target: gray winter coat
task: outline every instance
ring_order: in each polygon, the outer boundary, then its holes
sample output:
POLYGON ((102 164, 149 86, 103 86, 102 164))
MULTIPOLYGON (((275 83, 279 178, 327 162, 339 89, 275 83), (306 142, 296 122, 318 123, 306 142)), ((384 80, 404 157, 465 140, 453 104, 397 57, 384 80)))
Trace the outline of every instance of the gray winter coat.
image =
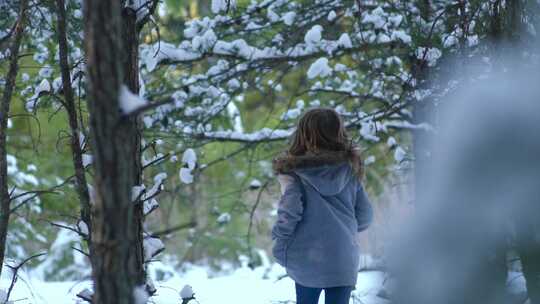
POLYGON ((286 164, 288 171, 280 174, 297 175, 300 179, 294 179, 285 189, 279 203, 277 220, 272 230, 272 237, 275 241, 272 252, 277 262, 286 268, 288 275, 296 282, 304 286, 322 288, 341 286, 352 286, 356 284, 359 264, 359 250, 355 235, 369 226, 373 217, 372 207, 361 184, 354 175, 350 163, 341 155, 334 155, 329 158, 326 154, 316 156, 302 156, 302 161, 295 160, 286 164), (302 192, 306 196, 302 202, 302 192))

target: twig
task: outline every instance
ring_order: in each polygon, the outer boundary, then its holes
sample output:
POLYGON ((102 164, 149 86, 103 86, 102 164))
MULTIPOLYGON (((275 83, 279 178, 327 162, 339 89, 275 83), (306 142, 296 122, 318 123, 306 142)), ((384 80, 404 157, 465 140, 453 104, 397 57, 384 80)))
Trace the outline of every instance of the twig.
POLYGON ((160 231, 150 234, 151 237, 158 237, 164 235, 165 235, 181 230, 185 229, 192 228, 196 227, 196 222, 190 222, 186 223, 180 224, 179 225, 160 231))
POLYGON ((8 290, 6 298, 6 303, 8 303, 9 298, 13 288, 17 280, 17 275, 20 268, 29 261, 35 258, 45 255, 47 253, 40 253, 29 257, 25 259, 15 266, 5 265, 12 270, 12 278, 9 289, 8 290))
POLYGON ((250 260, 253 260, 252 252, 251 239, 251 234, 253 223, 254 215, 256 210, 259 205, 262 196, 262 192, 266 189, 269 184, 270 180, 267 180, 261 187, 257 195, 256 201, 250 212, 250 219, 248 228, 248 232, 246 237, 247 239, 248 251, 250 258, 250 260))

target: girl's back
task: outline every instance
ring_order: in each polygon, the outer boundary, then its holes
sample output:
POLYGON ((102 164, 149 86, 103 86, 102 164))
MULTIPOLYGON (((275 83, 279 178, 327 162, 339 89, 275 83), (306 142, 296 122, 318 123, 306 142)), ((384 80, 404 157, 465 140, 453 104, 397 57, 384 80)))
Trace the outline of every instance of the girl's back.
POLYGON ((309 153, 300 157, 277 160, 276 170, 281 171, 280 178, 284 191, 278 212, 278 220, 273 230, 273 236, 278 240, 275 248, 277 260, 286 268, 288 273, 296 282, 306 286, 324 288, 338 286, 353 286, 356 282, 358 263, 358 246, 356 240, 356 233, 366 228, 371 219, 371 209, 360 183, 356 177, 345 153, 332 151, 328 151, 316 154, 309 153))

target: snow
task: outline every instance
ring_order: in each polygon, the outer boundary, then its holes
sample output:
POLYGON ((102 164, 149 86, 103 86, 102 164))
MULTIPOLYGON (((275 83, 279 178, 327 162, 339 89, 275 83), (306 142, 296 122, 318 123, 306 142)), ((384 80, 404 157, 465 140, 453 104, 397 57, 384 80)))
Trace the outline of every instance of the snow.
POLYGON ((196 49, 202 52, 204 52, 211 49, 216 42, 217 41, 217 37, 213 30, 210 29, 205 32, 202 36, 195 36, 192 41, 192 45, 194 49, 196 49))
POLYGON ((307 72, 308 79, 312 79, 318 77, 318 76, 325 77, 331 74, 332 70, 329 66, 328 63, 328 59, 324 57, 318 59, 313 63, 311 65, 307 72))
POLYGON ((431 67, 435 65, 438 59, 442 56, 442 52, 438 49, 433 47, 431 48, 419 47, 416 52, 416 55, 418 59, 423 59, 427 61, 429 66, 431 67))
MULTIPOLYGON (((270 264, 265 256, 265 265, 259 266, 252 270, 245 265, 238 269, 219 274, 213 273, 208 267, 194 266, 187 266, 185 271, 179 272, 174 271, 171 277, 165 280, 154 280, 158 292, 148 300, 156 304, 180 304, 182 297, 188 298, 194 295, 200 304, 214 304, 233 303, 238 304, 269 303, 293 303, 295 299, 294 281, 287 277, 280 279, 285 274, 285 270, 277 264, 270 264)), ((46 282, 33 278, 25 278, 26 284, 21 280, 16 283, 11 299, 16 300, 26 298, 28 303, 37 304, 73 304, 77 293, 85 289, 91 289, 91 281, 73 282, 46 282)), ((358 276, 358 281, 353 296, 359 300, 354 303, 376 304, 389 303, 375 296, 381 288, 384 278, 384 274, 380 272, 360 272, 358 276)), ((153 270, 159 267, 172 268, 159 262, 154 262, 149 265, 149 275, 154 276, 153 270)), ((319 304, 324 303, 324 293, 319 300, 319 304)), ((0 285, 5 286, 10 282, 2 280, 0 285)))
POLYGON ((185 285, 182 289, 179 294, 182 299, 190 299, 194 297, 194 293, 192 287, 189 285, 185 285))
POLYGON ((371 12, 372 13, 367 13, 363 16, 362 21, 362 23, 369 23, 373 24, 374 28, 377 29, 381 29, 385 27, 386 23, 386 14, 382 8, 378 7, 371 12))
POLYGON ((193 176, 190 169, 188 168, 181 168, 179 172, 179 175, 182 182, 186 184, 191 184, 193 181, 193 176))
POLYGON ((338 40, 338 45, 345 48, 352 48, 352 43, 350 37, 347 33, 343 33, 338 40))
POLYGON ((261 181, 257 179, 253 179, 250 184, 249 187, 253 189, 257 189, 261 187, 262 185, 261 181))
POLYGON ((397 145, 397 143, 394 137, 390 136, 392 137, 390 137, 387 139, 387 143, 388 147, 392 148, 397 145))
POLYGON ((138 198, 142 198, 142 192, 147 188, 143 185, 137 185, 132 187, 131 198, 132 202, 136 202, 138 198))
POLYGON ((35 97, 37 97, 43 92, 48 92, 51 90, 51 86, 48 80, 44 78, 36 88, 34 92, 35 93, 35 97))
POLYGON ((119 104, 120 108, 124 114, 129 114, 146 105, 147 101, 140 97, 140 96, 133 93, 125 85, 121 85, 119 96, 119 104))
POLYGON ((376 159, 376 157, 372 155, 371 155, 367 157, 364 162, 364 165, 369 165, 375 163, 376 159))
POLYGON ((146 200, 143 205, 143 213, 145 216, 147 215, 159 207, 159 204, 156 199, 149 199, 151 200, 146 200))
POLYGON ((77 225, 78 230, 81 234, 85 235, 89 235, 89 229, 87 225, 84 221, 80 220, 77 225))
POLYGON ((48 78, 52 76, 53 70, 49 65, 45 65, 39 70, 38 75, 42 78, 48 78))
POLYGON ((387 43, 391 41, 391 39, 387 34, 383 33, 379 33, 377 37, 377 42, 382 44, 387 43))
POLYGON ((193 170, 194 169, 196 164, 197 158, 196 154, 194 150, 190 148, 188 148, 183 154, 182 161, 187 164, 188 164, 188 168, 193 170))
POLYGON ((334 10, 330 11, 330 12, 327 17, 327 20, 331 22, 331 21, 335 20, 335 19, 337 16, 335 11, 334 10))
POLYGON ((242 122, 242 118, 239 110, 235 103, 231 101, 227 105, 227 111, 229 116, 234 122, 233 126, 235 131, 239 132, 243 132, 244 130, 242 122))
POLYGON ((395 150, 394 153, 394 159, 399 163, 400 163, 404 160, 406 155, 406 151, 402 148, 398 146, 395 150))
POLYGON ((295 108, 287 110, 285 113, 282 114, 281 119, 284 120, 296 119, 297 118, 301 115, 301 109, 295 108))
POLYGON ((305 43, 308 45, 317 44, 321 42, 322 36, 322 30, 323 30, 322 26, 318 25, 314 25, 306 34, 304 38, 305 43))
POLYGON ((400 40, 404 43, 409 44, 412 42, 412 37, 404 31, 402 30, 396 30, 392 32, 391 37, 392 40, 400 40))
POLYGON ((459 42, 457 37, 453 35, 449 35, 447 36, 443 36, 443 47, 445 48, 449 48, 455 45, 459 42))
POLYGON ((159 184, 163 182, 167 177, 167 173, 165 172, 161 172, 157 174, 154 177, 154 183, 159 184))
POLYGON ((402 23, 403 17, 404 16, 399 15, 396 15, 388 17, 388 21, 394 25, 396 27, 397 27, 402 23))
POLYGON ((473 35, 471 36, 467 36, 467 41, 468 47, 473 47, 478 45, 479 43, 479 39, 478 35, 473 35))
POLYGON ((97 196, 96 192, 94 188, 91 184, 87 183, 87 186, 89 195, 90 203, 91 205, 95 205, 97 197, 97 196))
POLYGON ((194 60, 201 57, 200 53, 186 47, 176 47, 170 43, 163 42, 149 46, 147 45, 142 47, 141 52, 141 64, 145 65, 149 71, 153 71, 156 67, 159 62, 169 59, 170 60, 179 61, 194 60))
POLYGON ((149 261, 150 260, 159 253, 164 250, 165 246, 163 243, 159 238, 148 236, 144 238, 143 242, 145 261, 149 261))
POLYGON ((1 289, 0 290, 0 303, 4 304, 7 300, 7 292, 5 290, 1 289))
POLYGON ((134 289, 133 291, 133 295, 135 302, 135 304, 145 304, 147 303, 149 299, 149 295, 144 285, 143 286, 139 286, 134 289))
POLYGON ((377 142, 381 139, 380 138, 376 136, 376 127, 375 123, 371 121, 366 121, 368 122, 363 122, 361 123, 360 134, 365 140, 374 141, 372 142, 377 142))
POLYGON ((216 14, 222 11, 226 11, 229 7, 229 9, 236 7, 236 0, 212 0, 211 5, 211 9, 214 14, 216 14))
POLYGON ((296 15, 296 13, 292 11, 290 11, 283 15, 282 18, 283 21, 286 25, 291 26, 294 22, 296 15))
POLYGON ((204 136, 208 138, 221 139, 225 139, 243 141, 248 141, 252 142, 265 140, 268 139, 286 139, 291 135, 293 131, 292 129, 288 130, 278 129, 262 128, 261 130, 251 133, 245 133, 233 131, 222 131, 204 132, 204 136))
POLYGON ((93 163, 93 159, 92 155, 88 154, 83 154, 82 157, 82 162, 84 167, 85 167, 92 164, 93 163))
POLYGON ((221 224, 224 224, 230 222, 231 218, 231 215, 228 213, 223 213, 219 215, 216 221, 221 224))
POLYGON ((275 22, 279 21, 280 17, 273 9, 272 7, 268 7, 267 12, 267 17, 271 22, 275 22))

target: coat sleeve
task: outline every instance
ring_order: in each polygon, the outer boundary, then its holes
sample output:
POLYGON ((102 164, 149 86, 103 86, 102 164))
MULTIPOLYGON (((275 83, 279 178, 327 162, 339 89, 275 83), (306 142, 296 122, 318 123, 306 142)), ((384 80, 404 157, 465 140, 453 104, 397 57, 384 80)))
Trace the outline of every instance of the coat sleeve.
POLYGON ((302 219, 303 211, 303 205, 301 200, 302 192, 298 181, 291 176, 290 183, 287 184, 281 197, 278 205, 277 220, 272 229, 272 239, 279 239, 286 240, 292 237, 297 224, 302 219))
POLYGON ((357 222, 358 226, 357 231, 360 232, 368 228, 373 220, 373 209, 371 204, 366 194, 362 185, 360 184, 358 188, 356 196, 355 209, 355 215, 357 222))

